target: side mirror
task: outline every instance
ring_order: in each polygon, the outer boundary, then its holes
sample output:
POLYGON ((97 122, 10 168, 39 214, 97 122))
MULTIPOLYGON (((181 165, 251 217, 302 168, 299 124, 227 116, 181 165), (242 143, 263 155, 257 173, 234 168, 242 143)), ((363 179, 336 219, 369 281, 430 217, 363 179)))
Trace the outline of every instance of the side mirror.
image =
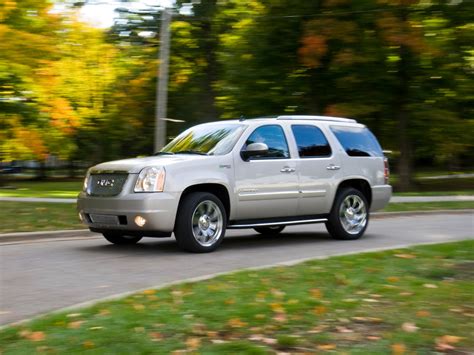
POLYGON ((268 153, 268 146, 264 143, 250 143, 246 148, 246 149, 241 152, 242 158, 247 161, 251 159, 252 158, 259 157, 263 156, 268 153))

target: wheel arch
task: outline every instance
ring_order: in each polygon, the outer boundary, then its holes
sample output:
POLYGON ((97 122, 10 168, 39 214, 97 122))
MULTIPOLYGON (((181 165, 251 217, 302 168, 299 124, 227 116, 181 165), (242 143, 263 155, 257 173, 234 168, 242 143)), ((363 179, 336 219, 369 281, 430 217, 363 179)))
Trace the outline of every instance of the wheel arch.
POLYGON ((369 210, 372 202, 372 190, 370 184, 367 180, 360 178, 353 178, 345 180, 344 180, 340 182, 336 191, 336 197, 337 195, 341 189, 349 187, 354 188, 361 192, 365 197, 367 199, 369 210))
POLYGON ((202 184, 197 184, 189 186, 184 190, 180 197, 178 205, 178 211, 185 197, 191 193, 196 192, 205 192, 210 193, 218 197, 224 206, 228 220, 231 212, 230 196, 229 192, 226 186, 221 184, 215 183, 200 183, 202 184))

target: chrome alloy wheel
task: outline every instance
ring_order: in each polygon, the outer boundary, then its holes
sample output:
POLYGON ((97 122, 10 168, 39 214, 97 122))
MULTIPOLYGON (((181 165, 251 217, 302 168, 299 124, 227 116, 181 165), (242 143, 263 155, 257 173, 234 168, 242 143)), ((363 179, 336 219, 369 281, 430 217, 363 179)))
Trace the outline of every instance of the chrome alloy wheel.
POLYGON ((194 238, 201 246, 208 247, 213 245, 222 235, 224 221, 222 213, 218 205, 214 201, 206 200, 200 203, 195 209, 192 216, 192 229, 194 238))
POLYGON ((348 195, 344 200, 341 205, 339 211, 339 217, 342 226, 347 233, 352 234, 357 234, 363 230, 367 224, 367 210, 366 206, 364 202, 359 196, 355 195, 348 195))

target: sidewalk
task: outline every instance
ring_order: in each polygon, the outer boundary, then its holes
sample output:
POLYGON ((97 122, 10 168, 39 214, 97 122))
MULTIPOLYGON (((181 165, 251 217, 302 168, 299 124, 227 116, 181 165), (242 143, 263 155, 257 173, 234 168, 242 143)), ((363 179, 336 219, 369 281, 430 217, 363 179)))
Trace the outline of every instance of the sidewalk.
MULTIPOLYGON (((453 195, 449 196, 392 196, 390 203, 405 203, 428 202, 439 202, 474 201, 474 195, 453 195)), ((0 201, 21 202, 33 202, 56 203, 76 203, 77 199, 55 198, 42 198, 10 197, 0 197, 0 201)))

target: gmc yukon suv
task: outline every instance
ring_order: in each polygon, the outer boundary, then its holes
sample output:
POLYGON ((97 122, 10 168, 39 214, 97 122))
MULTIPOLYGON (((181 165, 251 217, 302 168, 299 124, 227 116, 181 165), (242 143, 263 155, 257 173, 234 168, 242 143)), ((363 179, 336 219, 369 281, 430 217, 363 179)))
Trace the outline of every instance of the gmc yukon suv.
POLYGON ((207 252, 215 250, 223 240, 226 229, 253 228, 261 234, 275 234, 281 232, 285 226, 310 223, 324 223, 333 238, 349 240, 361 237, 367 228, 370 212, 383 208, 389 201, 392 189, 388 182, 388 163, 377 140, 367 127, 351 119, 317 116, 280 116, 275 118, 262 118, 247 120, 230 120, 202 124, 186 130, 153 156, 102 163, 89 169, 78 199, 78 209, 81 220, 94 232, 102 233, 109 242, 117 244, 130 244, 138 242, 142 237, 170 237, 173 231, 178 244, 182 249, 193 252, 207 252))

